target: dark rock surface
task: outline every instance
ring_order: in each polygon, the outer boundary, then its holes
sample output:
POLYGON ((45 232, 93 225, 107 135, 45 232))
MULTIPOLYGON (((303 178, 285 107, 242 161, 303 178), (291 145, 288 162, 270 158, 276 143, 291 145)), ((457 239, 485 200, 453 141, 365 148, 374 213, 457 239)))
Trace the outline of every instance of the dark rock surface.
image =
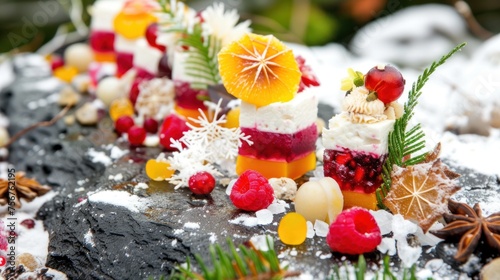
MULTIPOLYGON (((209 260, 208 248, 211 242, 224 243, 226 238, 231 238, 237 245, 257 234, 269 234, 277 240, 276 227, 282 215, 275 215, 273 225, 249 227, 228 222, 243 213, 234 208, 225 193, 225 188, 219 185, 210 196, 196 197, 187 189, 174 190, 172 186, 164 182, 149 182, 143 170, 146 160, 157 156, 160 150, 156 148, 134 148, 116 138, 110 120, 104 117, 97 127, 67 126, 61 121, 54 125, 33 130, 11 146, 9 160, 19 171, 24 170, 31 176, 44 183, 51 185, 58 194, 53 200, 46 203, 38 212, 37 218, 43 220, 50 237, 49 253, 46 265, 66 273, 70 279, 144 279, 150 276, 168 275, 174 266, 196 253, 209 260), (146 206, 140 212, 133 212, 124 207, 87 200, 79 203, 87 194, 105 190, 120 190, 133 194, 134 185, 140 182, 147 182, 150 188, 136 197, 146 206), (114 143, 123 150, 128 149, 128 153, 108 166, 93 162, 88 154, 89 147, 110 154, 108 145, 114 143), (109 179, 110 175, 120 174, 124 177, 119 183, 109 179)), ((2 92, 0 109, 10 117, 11 123, 10 129, 11 135, 35 122, 50 119, 62 109, 53 103, 30 110, 28 104, 49 97, 59 89, 47 81, 51 79, 41 71, 27 71, 23 77, 22 71, 31 64, 18 60, 18 79, 8 92, 2 92)), ((292 247, 276 242, 276 248, 281 260, 289 262, 292 270, 307 271, 317 279, 326 278, 334 264, 341 264, 345 259, 340 255, 329 256, 330 251, 323 238, 316 237, 299 246, 292 247)), ((456 196, 469 198, 470 203, 485 200, 491 192, 498 192, 500 188, 498 179, 455 166, 451 163, 453 169, 465 175, 460 178, 460 185, 466 187, 456 196)), ((445 271, 447 277, 458 278, 463 268, 448 261, 451 250, 443 250, 439 246, 426 252, 419 264, 422 268, 427 260, 440 257, 453 268, 445 271)), ((328 120, 333 113, 332 107, 322 106, 320 110, 321 117, 328 120)), ((382 256, 368 253, 367 258, 370 263, 377 263, 382 256)), ((469 276, 478 276, 475 269, 469 276)))

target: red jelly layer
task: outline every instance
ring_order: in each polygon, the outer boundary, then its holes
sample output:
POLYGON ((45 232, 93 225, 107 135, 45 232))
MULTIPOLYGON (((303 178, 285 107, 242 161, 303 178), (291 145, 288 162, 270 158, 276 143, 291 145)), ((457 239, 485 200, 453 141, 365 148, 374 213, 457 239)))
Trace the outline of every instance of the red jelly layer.
POLYGON ((154 78, 155 78, 155 74, 150 72, 144 68, 135 66, 134 68, 137 72, 136 79, 146 80, 150 80, 154 78))
POLYGON ((107 31, 99 31, 93 30, 90 35, 89 42, 90 40, 90 45, 93 50, 97 52, 113 52, 114 50, 114 45, 115 35, 113 32, 107 31))
POLYGON ((201 90, 193 89, 188 82, 178 80, 174 80, 175 92, 175 100, 177 105, 183 108, 188 109, 196 109, 200 108, 203 110, 207 109, 203 102, 204 100, 208 100, 209 98, 208 92, 205 90, 201 90))
POLYGON ((343 147, 341 150, 326 149, 324 155, 324 172, 325 176, 330 177, 336 180, 342 190, 357 191, 367 193, 373 193, 382 183, 382 168, 388 155, 379 155, 372 153, 354 151, 343 147))
POLYGON ((251 157, 263 160, 284 160, 289 162, 302 157, 315 150, 315 144, 317 137, 317 128, 315 123, 306 128, 291 134, 264 132, 254 128, 248 128, 242 127, 241 130, 245 135, 249 135, 253 145, 243 142, 242 146, 239 149, 239 154, 244 156, 251 157))
POLYGON ((133 67, 133 54, 131 53, 117 52, 116 55, 117 72, 117 76, 120 77, 133 67))

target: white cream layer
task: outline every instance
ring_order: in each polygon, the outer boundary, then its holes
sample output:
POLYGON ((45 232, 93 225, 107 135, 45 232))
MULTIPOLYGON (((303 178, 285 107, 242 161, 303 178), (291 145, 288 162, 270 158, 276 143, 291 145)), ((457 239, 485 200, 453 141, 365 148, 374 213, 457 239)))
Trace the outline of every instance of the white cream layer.
POLYGON ((289 134, 294 133, 310 126, 316 122, 318 109, 318 99, 312 90, 306 89, 302 92, 297 94, 291 101, 285 102, 276 102, 266 106, 258 107, 242 101, 239 121, 241 127, 251 128, 255 128, 261 131, 289 134))
POLYGON ((92 30, 109 31, 114 32, 113 23, 115 16, 119 13, 122 8, 125 1, 123 0, 97 0, 91 8, 92 14, 91 22, 90 26, 92 30))
POLYGON ((134 53, 136 48, 137 40, 130 40, 125 38, 118 34, 115 35, 114 47, 116 52, 129 53, 134 53))
POLYGON ((395 120, 385 120, 375 123, 353 123, 349 121, 349 117, 347 112, 344 112, 330 119, 328 129, 325 128, 322 135, 322 139, 325 149, 332 149, 347 148, 356 151, 362 151, 382 155, 388 153, 388 135, 390 131, 392 131, 395 120))
POLYGON ((133 64, 135 66, 143 69, 153 74, 157 74, 159 62, 162 56, 162 52, 156 48, 150 46, 146 39, 139 39, 136 44, 134 53, 133 64))

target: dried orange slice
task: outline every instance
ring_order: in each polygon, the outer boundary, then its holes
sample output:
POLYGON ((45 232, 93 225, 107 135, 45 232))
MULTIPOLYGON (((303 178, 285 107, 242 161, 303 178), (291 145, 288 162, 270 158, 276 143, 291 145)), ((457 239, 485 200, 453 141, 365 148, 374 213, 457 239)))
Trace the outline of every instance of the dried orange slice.
POLYGON ((224 47, 218 54, 219 70, 223 83, 228 92, 238 98, 246 102, 259 106, 264 106, 276 102, 285 102, 291 100, 295 95, 299 86, 301 75, 299 68, 292 51, 272 35, 265 36, 249 33, 243 36, 238 40, 224 47))

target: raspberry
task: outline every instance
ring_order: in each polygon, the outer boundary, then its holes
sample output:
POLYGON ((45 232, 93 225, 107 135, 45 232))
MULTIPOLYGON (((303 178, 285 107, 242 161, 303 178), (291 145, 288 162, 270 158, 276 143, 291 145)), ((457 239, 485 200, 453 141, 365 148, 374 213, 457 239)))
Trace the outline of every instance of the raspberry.
POLYGON ((128 116, 122 116, 118 118, 115 123, 115 130, 120 133, 126 133, 133 125, 134 127, 134 121, 132 117, 128 116))
POLYGON ((35 221, 32 219, 27 219, 23 220, 20 224, 24 226, 29 229, 30 229, 34 228, 35 224, 35 221))
POLYGON ((159 135, 160 140, 160 144, 168 150, 172 151, 174 150, 171 146, 171 138, 175 140, 179 140, 183 136, 184 132, 189 130, 185 120, 174 114, 170 114, 172 115, 167 116, 164 121, 159 135))
POLYGON ((295 58, 299 66, 299 70, 300 70, 302 74, 301 79, 299 86, 298 92, 302 92, 306 87, 314 86, 318 86, 320 85, 310 66, 305 64, 305 60, 302 56, 298 56, 295 58))
POLYGON ((381 242, 382 238, 380 230, 374 218, 366 209, 358 207, 354 207, 340 213, 334 222, 330 225, 329 232, 326 238, 327 243, 330 247, 332 251, 354 255, 361 254, 373 251, 381 242))
POLYGON ((190 177, 188 183, 190 189, 194 194, 201 195, 206 195, 211 193, 215 186, 215 178, 209 173, 205 171, 203 171, 195 174, 190 177))
POLYGON ((230 199, 237 208, 247 211, 258 211, 267 208, 272 202, 274 198, 274 191, 267 179, 257 172, 252 170, 247 170, 238 178, 234 184, 230 195, 230 199))

